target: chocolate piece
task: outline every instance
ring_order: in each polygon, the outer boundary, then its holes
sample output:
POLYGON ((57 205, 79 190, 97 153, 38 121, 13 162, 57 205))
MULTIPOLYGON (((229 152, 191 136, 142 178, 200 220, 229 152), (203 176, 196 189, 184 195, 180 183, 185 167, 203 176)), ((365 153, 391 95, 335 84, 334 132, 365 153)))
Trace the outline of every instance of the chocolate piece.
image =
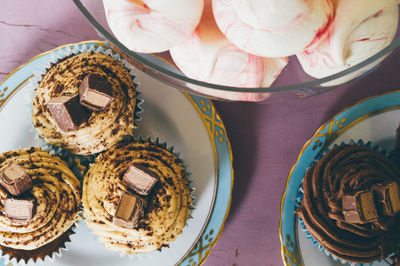
POLYGON ((22 224, 27 223, 31 220, 34 214, 35 208, 35 199, 18 199, 10 198, 5 200, 4 207, 4 211, 6 216, 15 222, 18 223, 22 224))
POLYGON ((76 130, 78 126, 88 119, 89 115, 86 111, 79 103, 79 99, 78 95, 74 95, 70 96, 61 96, 53 98, 47 103, 47 107, 53 117, 56 121, 61 130, 67 132, 72 130, 76 130))
POLYGON ((133 228, 137 227, 140 218, 143 212, 143 201, 140 197, 127 192, 125 192, 122 196, 113 218, 113 223, 119 226, 129 228, 133 228))
POLYGON ((28 174, 21 166, 14 162, 13 162, 6 167, 0 174, 0 183, 8 192, 14 196, 20 195, 24 192, 32 188, 32 180, 28 174))
POLYGON ((399 186, 396 182, 392 182, 390 183, 385 185, 379 184, 372 187, 376 201, 378 210, 379 210, 382 215, 393 216, 397 214, 400 210, 400 201, 399 186))
POLYGON ((114 98, 112 96, 112 88, 110 84, 105 77, 95 74, 88 74, 84 79, 80 85, 79 89, 80 103, 83 106, 91 110, 98 111, 104 110, 111 102, 114 98))
POLYGON ((133 163, 126 172, 123 177, 123 184, 124 184, 139 194, 146 196, 154 186, 158 179, 157 175, 152 171, 145 167, 137 163, 133 163))
POLYGON ((342 199, 342 212, 347 223, 355 223, 362 224, 371 222, 377 220, 377 212, 375 204, 373 197, 373 193, 370 191, 360 191, 352 195, 344 195, 342 199))

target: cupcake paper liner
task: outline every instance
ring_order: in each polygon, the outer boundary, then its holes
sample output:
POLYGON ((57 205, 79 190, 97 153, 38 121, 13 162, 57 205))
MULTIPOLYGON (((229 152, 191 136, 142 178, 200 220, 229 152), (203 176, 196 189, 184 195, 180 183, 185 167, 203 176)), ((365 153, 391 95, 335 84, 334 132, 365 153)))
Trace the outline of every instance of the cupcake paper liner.
MULTIPOLYGON (((328 256, 332 257, 335 261, 339 260, 342 264, 359 265, 372 265, 374 262, 361 264, 348 261, 342 259, 337 257, 329 252, 316 240, 313 237, 307 229, 302 219, 298 217, 299 222, 301 226, 301 231, 305 232, 306 238, 311 240, 313 245, 315 245, 319 250, 323 252, 328 256)), ((347 143, 343 142, 340 144, 334 144, 332 148, 335 148, 342 145, 352 145, 365 146, 369 147, 385 156, 389 158, 389 154, 386 150, 382 150, 378 145, 374 145, 369 141, 365 142, 361 139, 357 141, 352 139, 347 143)), ((295 210, 301 207, 301 204, 304 194, 302 186, 303 186, 303 179, 301 185, 298 190, 296 197, 295 210)), ((318 161, 326 154, 332 149, 327 148, 323 152, 319 153, 315 159, 314 159, 306 170, 306 171, 318 161)), ((389 259, 394 253, 388 256, 389 259)), ((381 261, 380 259, 376 261, 381 261)))
POLYGON ((33 250, 19 250, 6 247, 0 245, 0 257, 4 260, 5 264, 12 265, 34 265, 37 263, 41 262, 44 264, 54 262, 55 259, 62 256, 64 252, 68 251, 69 246, 71 243, 71 238, 75 233, 75 229, 77 226, 77 222, 69 229, 60 236, 51 242, 37 249, 33 250), (56 246, 51 247, 52 243, 56 246))
MULTIPOLYGON (((151 137, 133 136, 127 136, 120 142, 139 142, 143 143, 148 142, 155 144, 160 147, 169 151, 182 162, 184 168, 187 174, 186 177, 189 182, 190 196, 192 200, 191 205, 189 209, 189 216, 185 223, 184 227, 182 228, 182 232, 176 238, 184 234, 185 230, 188 230, 188 220, 193 218, 191 214, 195 208, 196 197, 194 195, 195 187, 194 182, 192 178, 192 174, 188 170, 188 166, 185 162, 181 156, 179 152, 174 151, 174 146, 168 146, 167 142, 161 142, 159 138, 157 137, 153 139, 151 137)), ((135 253, 129 254, 119 253, 120 258, 126 257, 132 260, 137 259, 142 260, 150 258, 154 252, 162 252, 163 249, 168 249, 170 246, 162 246, 161 248, 151 252, 143 253, 135 253)), ((91 229, 91 234, 97 238, 97 235, 91 229)), ((177 240, 175 240, 169 243, 171 244, 177 240)), ((118 253, 119 252, 111 251, 110 252, 118 253)))
MULTIPOLYGON (((144 101, 140 96, 141 92, 137 90, 140 86, 140 83, 135 82, 136 75, 134 74, 135 68, 118 54, 111 50, 111 48, 92 44, 75 44, 72 48, 70 47, 59 48, 51 54, 51 58, 42 65, 38 70, 33 73, 35 75, 29 80, 32 89, 25 97, 27 110, 25 111, 29 114, 32 114, 32 100, 35 93, 35 89, 39 84, 43 77, 51 67, 59 62, 64 60, 67 58, 81 53, 90 52, 102 53, 109 56, 122 63, 124 67, 128 70, 133 82, 136 87, 136 104, 134 114, 134 124, 136 128, 138 126, 138 122, 142 120, 140 115, 143 111, 142 105, 144 101)), ((51 152, 59 153, 62 149, 62 147, 46 144, 42 139, 31 121, 31 127, 30 132, 34 134, 36 140, 41 140, 40 147, 44 150, 51 152)))

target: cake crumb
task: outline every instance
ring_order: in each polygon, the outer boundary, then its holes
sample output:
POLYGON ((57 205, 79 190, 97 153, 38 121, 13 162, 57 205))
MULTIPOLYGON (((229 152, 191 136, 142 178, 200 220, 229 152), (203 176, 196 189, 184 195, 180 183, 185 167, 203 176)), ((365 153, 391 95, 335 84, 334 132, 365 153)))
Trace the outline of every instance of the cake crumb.
POLYGON ((235 251, 235 257, 238 257, 239 253, 239 249, 238 247, 235 251))

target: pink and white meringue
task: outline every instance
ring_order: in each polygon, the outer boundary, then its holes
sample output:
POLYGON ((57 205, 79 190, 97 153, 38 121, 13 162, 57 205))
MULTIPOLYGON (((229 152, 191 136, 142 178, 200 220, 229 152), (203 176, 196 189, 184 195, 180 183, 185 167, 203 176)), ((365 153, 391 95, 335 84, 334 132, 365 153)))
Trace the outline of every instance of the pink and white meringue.
POLYGON ((329 24, 333 16, 333 6, 330 0, 213 0, 213 9, 215 18, 219 27, 225 36, 237 46, 246 52, 265 57, 280 57, 289 56, 300 52, 306 47, 316 40, 329 24))
POLYGON ((194 31, 200 20, 203 10, 204 0, 175 0, 175 2, 155 0, 103 0, 106 15, 109 26, 119 41, 132 51, 144 53, 153 53, 166 51, 186 38, 194 31))
MULTIPOLYGON (((398 21, 398 0, 336 0, 335 5, 336 10, 334 19, 332 23, 320 40, 297 55, 298 58, 305 72, 311 76, 317 78, 321 78, 329 76, 344 70, 365 60, 380 51, 391 43, 396 33, 398 21)), ((381 59, 357 71, 333 81, 325 83, 324 86, 330 86, 344 83, 364 73, 381 62, 384 58, 381 59)))
MULTIPOLYGON (((250 54, 240 49, 230 42, 220 31, 215 21, 212 11, 211 0, 206 0, 203 15, 199 25, 191 36, 182 43, 170 49, 170 53, 174 62, 185 75, 191 78, 210 83, 236 87, 269 87, 277 77, 288 62, 288 58, 265 58, 250 54)), ((268 94, 260 95, 249 93, 228 92, 224 91, 220 93, 213 89, 206 90, 196 87, 197 91, 210 95, 232 100, 260 101, 268 97, 268 94)))

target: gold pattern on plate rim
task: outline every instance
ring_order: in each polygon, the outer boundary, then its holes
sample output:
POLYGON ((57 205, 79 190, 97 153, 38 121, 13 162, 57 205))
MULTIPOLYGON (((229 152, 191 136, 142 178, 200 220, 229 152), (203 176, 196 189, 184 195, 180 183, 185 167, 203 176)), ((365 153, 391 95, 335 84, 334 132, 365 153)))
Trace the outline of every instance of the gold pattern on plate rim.
MULTIPOLYGON (((217 177, 218 175, 218 159, 215 142, 214 135, 217 137, 221 134, 215 131, 215 125, 219 126, 222 130, 226 137, 225 139, 227 142, 230 157, 231 173, 231 181, 230 196, 228 206, 222 224, 216 237, 210 243, 205 246, 202 246, 202 241, 203 231, 199 238, 200 243, 200 247, 196 252, 192 253, 188 253, 178 264, 182 261, 186 259, 189 255, 192 256, 198 254, 199 256, 199 265, 201 265, 205 262, 209 255, 211 251, 219 239, 221 235, 227 218, 231 207, 232 192, 234 180, 233 160, 233 156, 230 142, 226 133, 226 129, 218 112, 213 104, 211 100, 209 100, 211 108, 206 107, 211 110, 211 117, 202 112, 200 108, 190 96, 187 92, 182 92, 192 104, 198 112, 202 118, 204 124, 206 128, 209 133, 209 136, 213 144, 213 148, 215 155, 217 170, 217 177), (202 257, 202 252, 209 247, 209 250, 202 257), (209 122, 211 126, 207 127, 207 122, 209 122)), ((203 228, 207 227, 209 223, 209 216, 207 223, 203 228)), ((211 214, 214 210, 215 204, 213 204, 211 214)), ((208 233, 213 235, 213 229, 208 233)), ((205 101, 204 104, 201 99, 201 104, 205 105, 205 101)))
MULTIPOLYGON (((340 127, 337 131, 332 131, 333 126, 337 117, 338 116, 353 107, 364 102, 373 98, 385 95, 392 93, 400 92, 400 90, 395 90, 383 94, 371 96, 363 99, 359 101, 352 105, 345 108, 340 111, 318 129, 311 139, 308 140, 301 150, 295 163, 291 169, 288 176, 283 194, 282 194, 280 210, 279 233, 280 240, 281 244, 281 255, 285 266, 290 266, 294 263, 299 266, 304 265, 299 248, 298 240, 297 235, 297 223, 295 223, 295 243, 293 254, 285 247, 284 240, 282 234, 282 224, 283 206, 286 195, 287 188, 293 172, 296 167, 306 148, 315 140, 316 144, 319 142, 318 137, 327 137, 323 148, 327 147, 345 131, 359 123, 364 120, 383 113, 394 110, 400 109, 400 105, 398 106, 392 106, 375 111, 364 115, 358 118, 347 125, 340 127), (329 126, 328 132, 324 133, 318 133, 325 129, 328 124, 329 126), (289 255, 290 254, 289 259, 290 257, 289 265, 285 255, 289 255), (297 259, 293 262, 292 258, 297 259)), ((340 124, 346 122, 346 118, 341 118, 340 124)))
MULTIPOLYGON (((207 222, 203 227, 195 242, 185 255, 179 260, 178 265, 189 256, 199 254, 199 265, 202 265, 208 257, 212 249, 222 234, 225 222, 229 213, 231 204, 233 184, 234 180, 233 159, 233 155, 230 142, 226 133, 226 129, 218 112, 211 101, 206 107, 206 111, 212 111, 212 116, 211 118, 202 112, 195 102, 187 92, 178 91, 181 93, 188 99, 200 116, 207 131, 212 144, 216 169, 216 184, 214 193, 212 209, 208 215, 207 222), (215 124, 220 127, 222 132, 220 134, 224 133, 225 134, 229 152, 231 169, 231 181, 230 196, 227 210, 226 211, 223 222, 217 235, 210 243, 203 247, 202 246, 202 239, 205 229, 208 225, 215 206, 215 198, 217 193, 219 168, 218 159, 215 142, 214 133, 218 138, 218 132, 215 132, 215 124), (189 253, 193 248, 199 241, 201 246, 195 253, 189 253), (210 248, 203 257, 202 252, 208 248, 210 248), (211 123, 211 130, 207 125, 207 121, 211 123), (217 118, 220 122, 216 122, 217 118)), ((97 41, 83 41, 83 42, 68 44, 60 46, 40 54, 34 57, 8 74, 2 82, 0 82, 0 86, 10 77, 16 72, 31 62, 40 57, 60 49, 78 44, 91 44, 95 43, 106 48, 110 47, 105 46, 103 42, 97 41)), ((0 111, 9 99, 17 92, 19 88, 27 82, 34 75, 31 75, 11 91, 6 98, 0 100, 0 111)), ((208 234, 212 235, 214 231, 212 228, 208 234)), ((9 87, 6 87, 3 92, 7 91, 9 87)), ((222 143, 221 136, 220 136, 219 138, 222 143)))

